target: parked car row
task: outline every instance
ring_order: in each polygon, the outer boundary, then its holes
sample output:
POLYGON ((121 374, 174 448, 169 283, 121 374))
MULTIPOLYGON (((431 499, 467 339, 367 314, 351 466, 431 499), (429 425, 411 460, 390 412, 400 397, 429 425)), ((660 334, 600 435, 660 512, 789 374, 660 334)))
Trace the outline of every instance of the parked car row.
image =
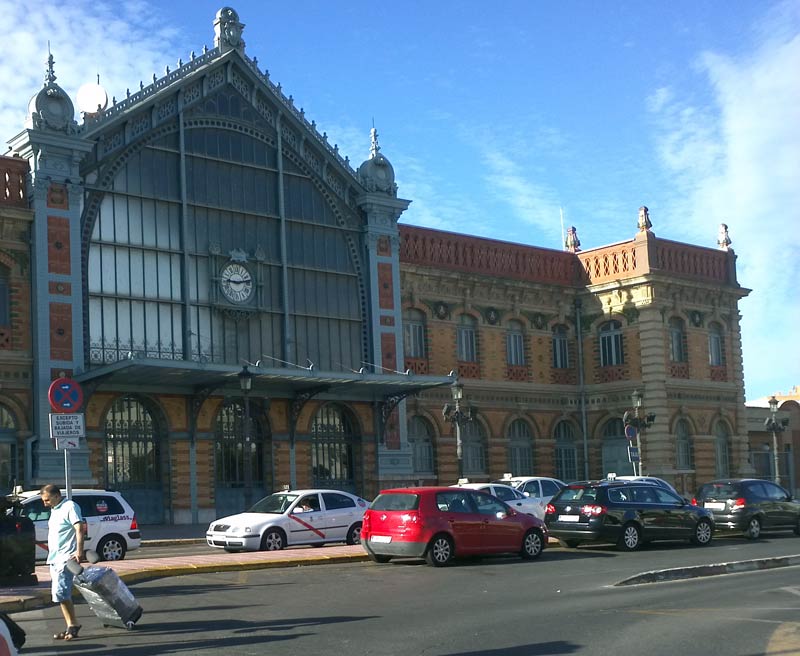
POLYGON ((570 548, 585 542, 610 542, 625 550, 634 550, 646 543, 658 540, 686 540, 701 547, 710 543, 716 531, 738 531, 755 540, 763 529, 791 529, 800 536, 800 504, 787 492, 770 481, 743 479, 716 480, 702 486, 692 501, 680 496, 665 480, 643 476, 568 483, 544 477, 508 477, 489 483, 462 482, 451 487, 414 487, 383 490, 371 503, 361 497, 337 490, 308 489, 276 493, 262 499, 246 512, 212 521, 206 535, 208 545, 231 552, 246 550, 273 550, 301 544, 321 545, 333 542, 361 543, 372 560, 381 564, 400 557, 422 558, 435 567, 446 565, 461 556, 512 553, 531 560, 539 557, 552 536, 570 548))
POLYGON ((696 496, 690 501, 656 482, 644 480, 622 480, 618 479, 571 483, 548 503, 546 521, 551 534, 571 548, 588 541, 615 542, 622 549, 633 550, 649 541, 687 539, 700 546, 707 545, 715 533, 741 533, 752 540, 758 538, 763 530, 791 530, 800 536, 800 504, 785 490, 773 482, 756 479, 728 479, 712 481, 701 486, 696 496))

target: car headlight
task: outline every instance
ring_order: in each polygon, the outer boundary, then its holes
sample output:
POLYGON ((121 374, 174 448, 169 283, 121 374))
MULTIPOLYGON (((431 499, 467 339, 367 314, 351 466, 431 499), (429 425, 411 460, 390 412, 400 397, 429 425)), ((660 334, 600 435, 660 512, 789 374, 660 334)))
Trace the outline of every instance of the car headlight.
POLYGON ((251 527, 241 526, 233 526, 230 530, 231 534, 251 533, 251 527))

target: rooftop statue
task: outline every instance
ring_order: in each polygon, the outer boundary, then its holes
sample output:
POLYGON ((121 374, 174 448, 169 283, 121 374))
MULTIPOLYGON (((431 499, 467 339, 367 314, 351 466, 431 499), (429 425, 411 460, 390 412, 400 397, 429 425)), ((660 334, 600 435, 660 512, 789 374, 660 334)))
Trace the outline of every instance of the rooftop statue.
POLYGON ((645 206, 641 206, 639 209, 638 227, 639 231, 648 231, 652 228, 652 224, 649 218, 649 209, 645 206))
POLYGON ((567 234, 565 240, 565 249, 569 252, 576 253, 580 251, 580 241, 578 237, 576 228, 574 226, 567 228, 567 234))
POLYGON ((727 224, 721 223, 719 227, 718 234, 718 241, 717 239, 718 246, 721 250, 728 251, 730 246, 732 242, 729 237, 727 224))

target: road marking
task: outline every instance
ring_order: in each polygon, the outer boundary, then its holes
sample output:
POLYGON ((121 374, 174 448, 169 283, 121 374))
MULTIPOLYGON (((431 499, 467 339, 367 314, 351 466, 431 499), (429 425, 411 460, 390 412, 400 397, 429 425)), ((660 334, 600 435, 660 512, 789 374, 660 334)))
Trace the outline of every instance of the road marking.
POLYGON ((768 655, 773 654, 783 656, 800 656, 800 623, 794 622, 782 623, 774 632, 767 643, 765 654, 768 655))

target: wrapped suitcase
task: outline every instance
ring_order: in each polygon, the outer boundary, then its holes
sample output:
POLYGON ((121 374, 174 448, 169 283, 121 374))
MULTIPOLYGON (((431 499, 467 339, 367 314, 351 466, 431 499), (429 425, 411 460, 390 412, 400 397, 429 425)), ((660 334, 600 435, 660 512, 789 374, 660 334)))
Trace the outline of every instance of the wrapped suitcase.
POLYGON ((82 569, 74 578, 74 584, 95 614, 105 626, 115 626, 131 630, 142 615, 143 610, 127 586, 111 568, 91 566, 82 569))

